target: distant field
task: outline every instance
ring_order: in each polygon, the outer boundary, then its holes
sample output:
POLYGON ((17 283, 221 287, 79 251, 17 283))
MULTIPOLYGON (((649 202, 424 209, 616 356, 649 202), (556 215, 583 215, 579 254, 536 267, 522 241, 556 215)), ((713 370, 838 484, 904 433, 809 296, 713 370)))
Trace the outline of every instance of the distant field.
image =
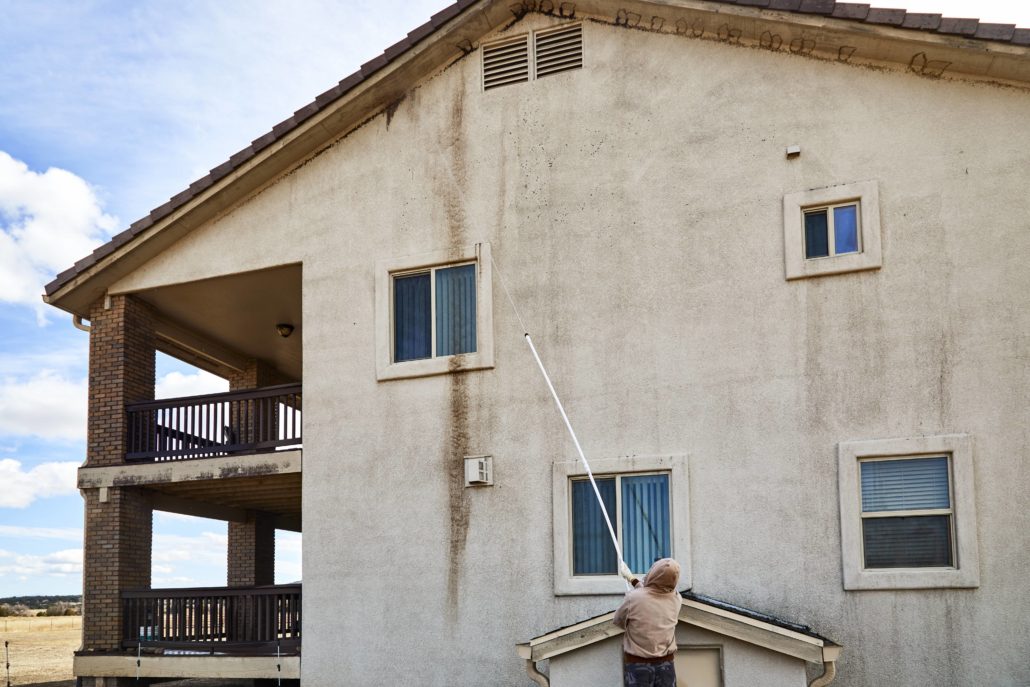
MULTIPOLYGON (((12 687, 73 679, 72 666, 73 652, 79 648, 81 637, 81 617, 60 617, 0 618, 0 652, 4 641, 9 642, 10 677, 12 687)), ((2 670, 4 664, 0 663, 0 678, 7 679, 2 670)), ((0 661, 4 658, 0 653, 0 661)))

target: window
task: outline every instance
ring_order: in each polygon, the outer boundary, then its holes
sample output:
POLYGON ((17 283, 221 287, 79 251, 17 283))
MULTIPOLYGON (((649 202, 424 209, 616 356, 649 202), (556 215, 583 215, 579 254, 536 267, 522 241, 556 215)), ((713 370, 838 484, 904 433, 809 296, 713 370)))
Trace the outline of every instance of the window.
POLYGON ((805 236, 805 254, 807 260, 859 252, 859 206, 857 202, 804 210, 805 236))
POLYGON ((948 456, 862 459, 859 463, 860 474, 864 569, 935 567, 953 567, 952 518, 948 456))
POLYGON ((789 194, 785 195, 783 203, 784 219, 785 270, 787 280, 880 268, 882 264, 877 183, 873 180, 789 194))
POLYGON ((482 73, 484 90, 519 83, 570 70, 583 68, 582 24, 577 23, 534 32, 485 44, 482 49, 482 73))
POLYGON ((845 589, 889 589, 951 587, 975 587, 980 585, 974 496, 971 439, 964 434, 931 437, 851 442, 840 443, 838 450, 842 548, 845 589))
MULTIPOLYGON (((655 560, 671 555, 670 526, 669 473, 635 475, 595 476, 596 485, 618 538, 624 561, 635 573, 645 574, 655 560)), ((580 477, 571 479, 573 575, 612 575, 618 572, 618 563, 607 526, 589 478, 580 477)))
POLYGON ((431 375, 463 370, 493 367, 493 353, 489 245, 484 243, 452 251, 443 251, 378 263, 376 275, 376 320, 377 378, 381 380, 431 375))
MULTIPOLYGON (((688 481, 685 456, 634 456, 620 459, 591 460, 596 483, 606 510, 616 531, 623 557, 629 567, 638 574, 645 574, 657 558, 674 557, 681 563, 681 586, 690 586, 689 547, 688 481)), ((618 562, 603 515, 582 463, 576 462, 558 462, 553 465, 555 593, 559 595, 582 594, 622 594, 627 588, 617 572, 618 562)))

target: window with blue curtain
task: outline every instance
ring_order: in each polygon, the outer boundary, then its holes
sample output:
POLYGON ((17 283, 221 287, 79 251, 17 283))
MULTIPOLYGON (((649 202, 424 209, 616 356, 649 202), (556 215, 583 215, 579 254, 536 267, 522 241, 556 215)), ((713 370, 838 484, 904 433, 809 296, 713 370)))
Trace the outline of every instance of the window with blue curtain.
POLYGON ((476 264, 469 264, 436 270, 436 356, 442 356, 476 352, 476 264))
POLYGON ((394 358, 396 362, 429 358, 431 354, 431 291, 430 272, 394 277, 394 358))
MULTIPOLYGON (((667 474, 621 475, 596 479, 597 486, 622 548, 623 559, 635 573, 642 574, 647 572, 655 560, 671 556, 671 541, 669 479, 667 474), (616 515, 621 512, 621 519, 616 515)), ((601 509, 588 479, 576 479, 571 482, 573 575, 617 575, 618 562, 601 509)))
POLYGON ((926 458, 863 461, 860 465, 865 568, 950 567, 954 566, 952 526, 952 508, 949 478, 949 459, 946 455, 926 458))
POLYGON ((847 205, 834 208, 834 230, 835 254, 841 254, 858 252, 858 224, 857 205, 847 205))

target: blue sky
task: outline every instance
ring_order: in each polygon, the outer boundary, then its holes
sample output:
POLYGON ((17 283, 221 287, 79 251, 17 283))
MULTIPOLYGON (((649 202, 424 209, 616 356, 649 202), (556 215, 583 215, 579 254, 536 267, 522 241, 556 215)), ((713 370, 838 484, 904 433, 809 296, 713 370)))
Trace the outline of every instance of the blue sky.
MULTIPOLYGON (((5 0, 0 33, 0 597, 24 594, 72 594, 81 592, 82 501, 75 488, 75 470, 85 457, 87 335, 73 328, 68 315, 41 304, 42 285, 95 247, 223 161, 449 3, 445 0, 206 0, 5 0)), ((154 586, 220 585, 225 579, 225 523, 158 514, 155 518, 154 586)), ((1030 26, 1030 4, 1013 0, 887 0, 873 4, 1030 26)), ((219 390, 225 383, 161 356, 158 368, 158 392, 167 397, 219 390)), ((292 535, 279 538, 278 581, 300 579, 300 537, 292 535)))

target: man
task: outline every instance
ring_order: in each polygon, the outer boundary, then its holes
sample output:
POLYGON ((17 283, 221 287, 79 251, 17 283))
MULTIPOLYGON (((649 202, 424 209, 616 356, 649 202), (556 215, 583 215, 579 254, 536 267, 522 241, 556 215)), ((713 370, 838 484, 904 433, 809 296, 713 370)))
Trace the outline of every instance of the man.
POLYGON ((676 647, 675 633, 681 604, 680 597, 676 590, 680 574, 680 565, 670 557, 655 562, 641 584, 624 563, 620 565, 620 574, 634 586, 614 615, 614 624, 624 629, 624 687, 676 687, 676 679, 674 663, 676 647))

